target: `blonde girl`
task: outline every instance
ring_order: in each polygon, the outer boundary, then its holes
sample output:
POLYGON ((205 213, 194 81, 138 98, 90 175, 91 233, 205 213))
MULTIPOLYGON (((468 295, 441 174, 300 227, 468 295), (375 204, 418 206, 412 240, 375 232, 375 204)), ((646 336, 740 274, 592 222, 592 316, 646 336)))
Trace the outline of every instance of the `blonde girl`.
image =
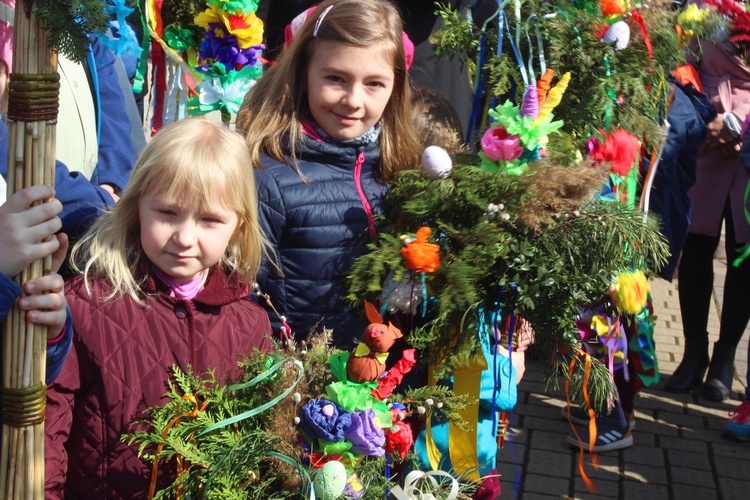
POLYGON ((384 198, 388 183, 399 170, 418 168, 421 149, 410 116, 410 94, 401 18, 396 7, 389 1, 325 0, 312 10, 296 32, 290 46, 246 98, 238 115, 238 128, 245 132, 253 164, 261 167, 255 171, 261 206, 261 223, 269 236, 280 270, 269 268, 260 285, 300 338, 304 338, 312 329, 331 328, 335 345, 346 348, 354 344, 364 326, 361 316, 344 303, 346 273, 354 259, 365 252, 375 234, 377 217, 386 213, 384 198))
POLYGON ((138 457, 137 450, 120 440, 148 407, 162 403, 173 364, 199 373, 215 369, 217 374, 236 374, 237 361, 256 348, 268 349, 270 328, 267 314, 248 297, 249 283, 253 282, 263 255, 264 239, 259 227, 254 181, 245 169, 250 160, 244 141, 235 133, 205 120, 189 119, 165 127, 151 141, 138 160, 120 202, 97 221, 73 250, 74 265, 82 273, 67 284, 66 295, 74 321, 73 348, 56 383, 48 390, 46 479, 46 498, 146 498, 152 468, 138 457))

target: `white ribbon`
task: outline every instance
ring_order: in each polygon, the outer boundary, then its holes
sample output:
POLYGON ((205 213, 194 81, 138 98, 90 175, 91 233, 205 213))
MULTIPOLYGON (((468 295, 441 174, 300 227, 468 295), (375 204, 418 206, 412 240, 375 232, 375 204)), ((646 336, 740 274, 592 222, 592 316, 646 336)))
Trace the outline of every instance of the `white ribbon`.
POLYGON ((445 500, 456 500, 459 490, 459 483, 449 474, 443 471, 438 470, 434 470, 429 472, 413 471, 406 476, 403 489, 397 486, 391 489, 391 494, 398 500, 437 500, 435 496, 430 493, 424 493, 418 488, 418 483, 427 480, 433 488, 437 488, 439 484, 435 477, 440 476, 449 478, 452 482, 450 492, 445 500))

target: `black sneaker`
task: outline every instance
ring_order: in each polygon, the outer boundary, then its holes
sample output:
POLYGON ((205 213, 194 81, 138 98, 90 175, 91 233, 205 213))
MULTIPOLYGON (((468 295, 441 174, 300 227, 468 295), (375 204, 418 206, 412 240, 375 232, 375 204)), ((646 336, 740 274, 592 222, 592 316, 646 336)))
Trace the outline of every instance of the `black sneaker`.
MULTIPOLYGON (((593 451, 600 452, 615 450, 630 447, 633 443, 633 439, 629 423, 621 424, 619 415, 613 414, 603 417, 596 418, 597 430, 596 442, 594 444, 593 451)), ((588 419, 585 420, 585 425, 575 427, 578 434, 572 433, 567 437, 567 442, 572 446, 578 448, 583 444, 584 451, 590 452, 588 426, 588 419)))
MULTIPOLYGON (((571 405, 570 414, 570 421, 575 424, 587 426, 589 422, 589 413, 579 406, 573 407, 571 405)), ((628 417, 630 430, 634 430, 636 425, 635 417, 635 413, 633 410, 628 417)), ((561 414, 564 420, 568 421, 568 414, 567 407, 561 407, 561 414)), ((617 410, 613 410, 609 415, 616 415, 617 410)))

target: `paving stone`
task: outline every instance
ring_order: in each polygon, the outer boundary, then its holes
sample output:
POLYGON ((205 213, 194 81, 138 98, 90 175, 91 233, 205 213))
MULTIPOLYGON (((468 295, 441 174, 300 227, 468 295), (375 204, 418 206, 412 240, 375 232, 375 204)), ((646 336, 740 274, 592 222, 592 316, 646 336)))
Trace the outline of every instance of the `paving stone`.
POLYGON ((659 411, 656 416, 658 422, 662 424, 665 423, 682 428, 695 429, 705 429, 706 425, 705 420, 701 416, 670 412, 663 411, 659 411))
POLYGON ((693 485, 674 484, 672 485, 673 497, 676 500, 686 499, 707 500, 715 500, 719 498, 715 488, 702 487, 693 485))
POLYGON ((671 478, 673 483, 678 484, 700 486, 706 486, 710 487, 714 484, 714 480, 712 471, 710 467, 705 469, 697 469, 687 468, 680 466, 671 466, 670 469, 671 478))
POLYGON ((739 479, 750 480, 750 463, 745 456, 745 458, 733 458, 715 455, 713 459, 716 469, 717 475, 720 477, 739 479))
POLYGON ((639 432, 647 432, 661 436, 678 436, 678 429, 676 426, 672 425, 667 422, 663 422, 659 421, 657 422, 641 421, 637 427, 639 432))
POLYGON ((564 439, 570 431, 570 425, 561 418, 537 417, 530 416, 532 417, 524 417, 523 422, 524 429, 533 430, 543 430, 560 433, 561 439, 564 439))
POLYGON ((706 454, 708 451, 708 444, 704 442, 687 440, 681 437, 665 436, 658 436, 658 444, 660 448, 670 450, 680 450, 706 454))
POLYGON ((735 479, 719 478, 718 482, 719 484, 719 490, 724 500, 744 500, 748 498, 748 493, 750 490, 750 480, 739 480, 735 479))
POLYGON ((699 469, 710 470, 711 466, 711 463, 707 454, 701 453, 696 453, 683 450, 667 450, 668 464, 669 462, 670 467, 683 467, 693 469, 699 469))
POLYGON ((596 491, 593 493, 589 492, 588 488, 581 478, 577 477, 574 482, 574 493, 573 498, 576 499, 584 500, 603 498, 619 498, 619 483, 615 481, 596 480, 592 483, 596 491))
POLYGON ((669 498, 668 488, 664 485, 643 483, 632 481, 625 481, 623 484, 624 495, 620 498, 627 499, 665 499, 669 498))
POLYGON ((526 494, 533 493, 549 495, 553 495, 558 498, 562 495, 568 495, 570 490, 570 480, 567 478, 555 477, 544 475, 529 473, 524 477, 523 484, 523 488, 524 494, 522 498, 526 500, 531 497, 526 494))
POLYGON ((656 468, 650 465, 643 464, 629 463, 626 462, 623 467, 623 475, 625 479, 650 484, 668 484, 668 478, 664 468, 656 468))
MULTIPOLYGON (((532 430, 530 438, 531 442, 531 446, 535 449, 565 453, 569 452, 570 446, 566 441, 568 434, 568 432, 563 433, 540 430, 532 430)), ((569 426, 566 431, 570 431, 569 426)))
POLYGON ((512 464, 517 463, 524 464, 527 450, 528 448, 526 444, 517 443, 513 442, 512 447, 506 442, 506 445, 501 449, 497 455, 498 462, 512 464))
POLYGON ((665 466, 665 462, 664 455, 661 449, 655 447, 653 444, 645 445, 639 439, 635 445, 624 450, 623 449, 624 463, 644 464, 662 468, 665 466))
POLYGON ((548 451, 531 449, 528 454, 526 468, 529 474, 541 474, 561 478, 569 478, 572 464, 572 454, 558 453, 548 451))
POLYGON ((523 493, 521 500, 542 500, 559 499, 562 495, 548 495, 537 493, 523 493))

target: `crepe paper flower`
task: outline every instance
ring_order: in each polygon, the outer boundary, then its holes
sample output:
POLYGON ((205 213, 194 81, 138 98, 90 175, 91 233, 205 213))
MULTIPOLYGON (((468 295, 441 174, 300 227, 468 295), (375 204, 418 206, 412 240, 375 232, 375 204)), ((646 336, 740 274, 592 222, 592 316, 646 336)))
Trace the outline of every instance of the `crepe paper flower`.
POLYGON ((340 407, 348 412, 361 411, 371 409, 374 413, 383 427, 390 426, 393 417, 387 404, 371 396, 371 391, 377 387, 375 382, 361 384, 341 382, 337 382, 326 385, 326 395, 329 400, 335 402, 340 407))
POLYGON ((634 314, 640 313, 646 306, 648 302, 648 296, 650 292, 650 285, 644 273, 640 269, 632 272, 621 272, 617 277, 610 291, 613 300, 618 310, 623 313, 634 314))
MULTIPOLYGON (((558 82, 547 94, 545 101, 541 104, 538 115, 531 125, 538 126, 547 120, 551 115, 552 110, 560 103, 565 92, 569 84, 571 77, 571 73, 567 72, 562 76, 558 82)), ((561 127, 563 122, 559 122, 561 127)))
POLYGON ((535 83, 530 83, 523 97, 520 112, 520 115, 530 117, 533 119, 537 118, 539 111, 539 106, 537 89, 535 83))
POLYGON ((676 21, 680 29, 680 33, 683 38, 690 38, 695 34, 695 29, 702 25, 710 13, 708 9, 701 8, 696 4, 690 4, 678 14, 676 21))
POLYGON ((232 36, 236 37, 239 48, 245 49, 262 44, 263 26, 263 22, 258 18, 254 12, 244 13, 240 11, 230 12, 223 11, 215 5, 210 5, 210 8, 196 16, 194 20, 195 24, 204 28, 210 30, 212 24, 223 24, 232 36))
POLYGON ((406 261, 405 267, 410 270, 421 272, 435 272, 440 266, 440 246, 436 244, 427 242, 432 229, 428 227, 421 227, 417 230, 415 239, 405 239, 405 245, 401 250, 402 255, 406 261))
POLYGON ((613 173, 623 176, 627 176, 639 155, 640 147, 638 139, 633 135, 622 129, 617 129, 616 131, 605 136, 605 140, 603 144, 593 143, 590 140, 589 147, 593 148, 592 157, 599 162, 606 162, 612 165, 611 169, 613 173))
POLYGON ((168 46, 179 52, 185 52, 194 47, 195 45, 195 39, 193 31, 189 29, 179 27, 178 25, 171 25, 165 29, 163 37, 168 46))
POLYGON ((345 432, 345 438, 353 444, 350 452, 367 456, 384 456, 385 435, 376 421, 375 413, 371 410, 366 410, 362 412, 355 412, 351 414, 351 424, 345 432))
POLYGON ((554 76, 554 70, 548 68, 539 80, 538 80, 536 85, 537 89, 537 97, 540 107, 545 101, 548 93, 551 88, 551 84, 554 76))
POLYGON ((318 398, 308 401, 301 409, 301 416, 300 429, 308 438, 334 442, 341 441, 344 437, 344 433, 351 423, 351 415, 345 411, 335 403, 325 398, 318 398))
POLYGON ((246 66, 255 66, 259 62, 262 51, 266 48, 263 44, 242 49, 238 46, 238 42, 236 38, 230 34, 226 33, 222 26, 213 24, 210 29, 205 32, 205 37, 202 42, 199 51, 199 55, 205 68, 198 68, 205 71, 212 64, 216 62, 222 63, 225 68, 238 70, 246 66))
POLYGON ((211 6, 215 6, 217 9, 228 12, 234 12, 238 11, 247 12, 257 12, 259 0, 210 0, 205 3, 211 6))
POLYGON ((390 396, 395 388, 401 383, 405 374, 409 373, 416 363, 416 350, 412 348, 403 351, 401 359, 387 372, 382 375, 377 382, 379 386, 371 391, 372 396, 380 400, 382 400, 390 396))
MULTIPOLYGON (((528 150, 533 150, 540 144, 541 140, 562 127, 563 121, 552 122, 552 115, 548 114, 543 118, 538 117, 535 119, 525 116, 521 116, 517 106, 510 101, 506 101, 505 103, 495 108, 488 111, 488 114, 507 130, 508 134, 518 136, 523 147, 528 150)), ((550 97, 548 93, 548 102, 550 97)))
POLYGON ((628 7, 627 0, 599 0, 601 8, 602 14, 606 16, 614 16, 622 14, 627 12, 628 7))
POLYGON ((386 443, 385 446, 385 451, 390 454, 395 455, 400 460, 404 459, 414 444, 413 434, 410 426, 403 421, 398 421, 385 432, 386 443))
POLYGON ((260 77, 262 71, 259 67, 247 66, 238 71, 231 71, 227 73, 223 64, 216 62, 205 75, 205 79, 199 86, 199 96, 190 99, 188 103, 189 110, 194 114, 203 114, 216 110, 224 110, 230 113, 236 113, 239 109, 245 95, 255 83, 256 79, 260 77))
POLYGON ((481 144, 483 152, 490 160, 497 161, 511 161, 521 156, 524 148, 520 143, 519 137, 515 135, 510 135, 505 127, 499 125, 490 128, 486 131, 481 140, 481 144))
POLYGON ((361 481, 357 476, 356 473, 351 473, 347 479, 346 486, 343 493, 344 497, 348 499, 357 499, 361 498, 364 494, 364 488, 361 481))

